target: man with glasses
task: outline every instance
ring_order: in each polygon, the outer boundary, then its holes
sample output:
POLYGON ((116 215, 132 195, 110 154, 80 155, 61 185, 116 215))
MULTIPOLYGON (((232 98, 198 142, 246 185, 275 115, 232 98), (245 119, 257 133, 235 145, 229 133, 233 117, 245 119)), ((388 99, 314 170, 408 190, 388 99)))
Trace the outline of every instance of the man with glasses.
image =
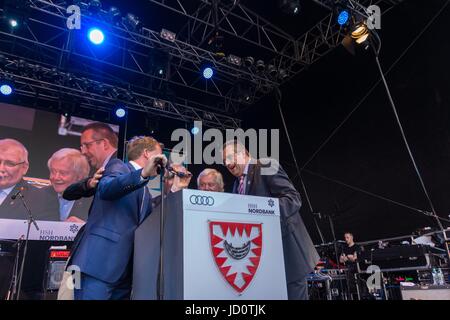
POLYGON ((87 125, 82 131, 81 140, 80 151, 87 159, 92 169, 97 171, 94 175, 71 185, 64 191, 63 198, 67 200, 78 200, 83 197, 90 197, 94 195, 96 186, 103 173, 104 169, 110 160, 116 158, 118 143, 118 138, 116 134, 109 125, 102 123, 96 122, 87 125))
POLYGON ((35 219, 40 220, 48 220, 52 217, 50 213, 48 217, 44 209, 45 205, 43 200, 39 195, 39 189, 28 184, 23 178, 29 170, 28 152, 24 145, 18 141, 13 139, 0 139, 0 218, 7 219, 28 219, 28 214, 19 197, 12 199, 12 196, 17 194, 20 191, 27 202, 35 219))

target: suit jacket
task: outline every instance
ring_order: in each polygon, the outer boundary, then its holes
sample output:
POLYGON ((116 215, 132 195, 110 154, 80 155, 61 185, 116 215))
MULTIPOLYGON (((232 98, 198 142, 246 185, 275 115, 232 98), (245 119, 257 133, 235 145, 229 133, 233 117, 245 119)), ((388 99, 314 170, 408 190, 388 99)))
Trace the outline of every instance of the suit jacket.
POLYGON ((28 219, 28 214, 23 204, 22 200, 18 197, 14 200, 11 199, 11 196, 17 193, 21 187, 25 188, 22 192, 25 201, 33 216, 36 220, 55 221, 55 214, 47 210, 46 205, 46 200, 43 196, 42 190, 29 184, 24 180, 19 181, 0 206, 0 218, 5 219, 17 219, 24 220, 28 219))
MULTIPOLYGON (((59 205, 58 194, 54 190, 52 186, 47 186, 49 187, 42 188, 42 192, 45 199, 48 211, 54 213, 55 217, 54 221, 60 221, 59 209, 59 205)), ((85 221, 87 220, 90 207, 91 206, 92 198, 81 198, 75 201, 71 209, 68 217, 73 216, 77 217, 85 221)))
MULTIPOLYGON (((273 175, 261 175, 261 168, 270 166, 261 164, 259 161, 255 164, 250 164, 248 169, 245 193, 248 195, 270 197, 274 197, 279 199, 280 207, 280 218, 285 265, 287 284, 304 279, 307 274, 313 271, 319 260, 319 256, 304 224, 299 212, 301 205, 301 200, 300 195, 294 187, 286 173, 280 165, 277 173, 273 175)), ((235 181, 233 188, 233 193, 237 193, 239 181, 235 181)))
MULTIPOLYGON (((91 177, 87 177, 87 178, 73 184, 66 188, 66 189, 63 193, 63 198, 67 200, 78 200, 82 198, 86 198, 94 196, 95 192, 96 192, 96 188, 92 189, 88 187, 87 183, 91 177)), ((117 158, 117 152, 113 153, 109 160, 107 164, 108 165, 110 161, 117 158)))
POLYGON ((134 233, 139 224, 152 212, 151 196, 145 187, 147 181, 141 179, 141 170, 135 170, 132 165, 123 163, 120 159, 111 159, 107 165, 104 174, 97 187, 89 217, 79 242, 72 255, 71 263, 78 266, 83 273, 105 282, 112 283, 116 282, 125 274, 131 260, 134 244, 134 233))

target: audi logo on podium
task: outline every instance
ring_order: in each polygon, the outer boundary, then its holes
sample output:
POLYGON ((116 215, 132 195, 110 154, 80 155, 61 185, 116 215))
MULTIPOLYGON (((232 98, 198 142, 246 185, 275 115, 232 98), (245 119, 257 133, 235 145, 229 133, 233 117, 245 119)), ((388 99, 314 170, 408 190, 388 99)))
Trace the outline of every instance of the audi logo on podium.
POLYGON ((212 206, 214 205, 214 198, 210 196, 196 195, 191 195, 189 199, 191 204, 195 205, 212 206))

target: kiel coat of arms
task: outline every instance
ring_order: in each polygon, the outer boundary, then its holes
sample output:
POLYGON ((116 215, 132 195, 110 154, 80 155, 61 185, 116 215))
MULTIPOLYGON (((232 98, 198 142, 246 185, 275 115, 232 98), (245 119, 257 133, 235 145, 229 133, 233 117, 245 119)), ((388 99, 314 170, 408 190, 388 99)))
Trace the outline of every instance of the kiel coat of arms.
POLYGON ((225 280, 240 294, 248 287, 254 277, 260 262, 262 247, 262 224, 210 221, 209 224, 212 253, 217 266, 225 280))

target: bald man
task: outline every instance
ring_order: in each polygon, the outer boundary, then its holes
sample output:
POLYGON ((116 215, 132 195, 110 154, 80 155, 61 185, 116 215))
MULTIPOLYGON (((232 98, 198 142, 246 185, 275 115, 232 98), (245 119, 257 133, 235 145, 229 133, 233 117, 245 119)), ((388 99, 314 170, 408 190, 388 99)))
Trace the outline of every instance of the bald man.
POLYGON ((0 218, 5 219, 19 219, 24 220, 28 218, 28 214, 19 197, 13 200, 12 198, 20 189, 29 206, 35 219, 40 220, 50 219, 52 215, 45 212, 45 206, 44 199, 41 197, 38 189, 26 183, 23 178, 29 170, 28 152, 24 145, 18 141, 13 139, 0 139, 0 218))

